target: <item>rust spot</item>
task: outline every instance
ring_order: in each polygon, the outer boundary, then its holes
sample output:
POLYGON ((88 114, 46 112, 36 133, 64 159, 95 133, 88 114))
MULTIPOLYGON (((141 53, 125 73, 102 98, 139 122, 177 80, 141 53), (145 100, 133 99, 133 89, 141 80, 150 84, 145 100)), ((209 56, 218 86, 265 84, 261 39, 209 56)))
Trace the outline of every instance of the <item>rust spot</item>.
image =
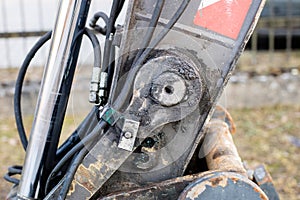
POLYGON ((261 191, 259 189, 254 187, 253 190, 258 193, 259 193, 260 197, 260 199, 265 200, 269 199, 267 198, 266 197, 262 192, 261 194, 261 191))
POLYGON ((219 185, 219 183, 224 179, 220 177, 218 177, 210 180, 209 180, 211 183, 213 187, 215 187, 219 185))
POLYGON ((230 114, 226 109, 219 105, 218 105, 215 107, 215 111, 213 115, 213 118, 216 118, 221 120, 225 122, 226 122, 227 125, 228 123, 230 133, 233 134, 235 134, 236 130, 236 127, 233 120, 231 115, 230 114))
POLYGON ((271 184, 273 183, 271 175, 270 175, 263 165, 259 165, 261 166, 256 167, 254 177, 257 184, 260 185, 267 183, 271 183, 271 184))
POLYGON ((96 179, 101 177, 97 176, 97 171, 98 171, 95 166, 96 166, 96 164, 92 164, 87 168, 81 164, 78 168, 77 172, 75 176, 76 182, 76 184, 78 184, 82 186, 88 190, 89 191, 93 191, 97 189, 97 187, 93 184, 98 180, 96 179))
POLYGON ((213 155, 213 159, 215 159, 222 156, 227 155, 233 155, 232 151, 229 149, 218 149, 213 155))
POLYGON ((85 188, 89 191, 94 191, 95 189, 95 187, 89 182, 85 182, 87 183, 83 183, 84 188, 85 188))
POLYGON ((266 177, 268 176, 264 177, 261 181, 258 181, 258 184, 261 185, 267 183, 273 183, 272 178, 270 177, 266 177))
POLYGON ((235 177, 232 177, 231 179, 235 184, 239 179, 235 177))
POLYGON ((260 193, 260 191, 256 188, 255 187, 253 188, 255 192, 260 193))
POLYGON ((186 198, 187 199, 197 199, 197 198, 205 189, 205 187, 197 186, 198 187, 194 187, 187 193, 186 198))
POLYGON ((261 193, 260 194, 260 198, 263 200, 268 200, 268 198, 266 198, 266 196, 261 193))
POLYGON ((69 191, 67 195, 67 196, 71 196, 72 194, 75 190, 75 183, 73 180, 70 186, 69 191))

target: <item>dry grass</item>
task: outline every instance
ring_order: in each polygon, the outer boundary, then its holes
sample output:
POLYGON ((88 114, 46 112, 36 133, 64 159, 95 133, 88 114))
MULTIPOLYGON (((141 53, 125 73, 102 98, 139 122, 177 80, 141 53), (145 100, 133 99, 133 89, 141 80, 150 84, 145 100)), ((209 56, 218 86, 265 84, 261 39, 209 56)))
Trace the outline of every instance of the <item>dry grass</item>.
POLYGON ((274 183, 282 199, 286 199, 293 200, 300 199, 300 161, 299 157, 300 153, 300 132, 300 106, 274 106, 274 107, 251 109, 232 110, 231 114, 237 126, 237 133, 234 138, 242 159, 248 162, 248 164, 252 167, 261 163, 265 163, 273 178, 274 183))
MULTIPOLYGON (((230 110, 237 126, 237 132, 234 136, 235 141, 241 156, 249 165, 253 167, 261 163, 266 164, 273 178, 276 187, 282 199, 286 199, 293 200, 300 199, 300 166, 300 148, 292 139, 300 140, 300 106, 276 106, 272 107, 251 109, 236 109, 230 110)), ((0 173, 3 175, 9 165, 17 164, 21 164, 23 159, 24 153, 20 145, 17 135, 16 129, 13 118, 0 119, 0 160, 1 158, 0 173)), ((0 199, 3 199, 9 190, 11 184, 1 181, 0 184, 0 199)), ((73 129, 73 119, 68 116, 65 128, 69 130, 73 129)), ((25 124, 30 124, 32 119, 29 117, 25 119, 25 124)))
MULTIPOLYGON (((10 117, 11 118, 4 118, 0 119, 0 158, 1 162, 0 167, 0 173, 2 178, 5 173, 6 173, 8 166, 10 166, 16 164, 22 164, 23 162, 24 155, 24 151, 21 147, 17 134, 17 130, 14 122, 14 118, 10 117)), ((0 199, 5 199, 5 197, 8 192, 11 185, 12 184, 8 183, 2 179, 0 182, 0 199)), ((26 120, 25 124, 29 123, 29 120, 26 120)))

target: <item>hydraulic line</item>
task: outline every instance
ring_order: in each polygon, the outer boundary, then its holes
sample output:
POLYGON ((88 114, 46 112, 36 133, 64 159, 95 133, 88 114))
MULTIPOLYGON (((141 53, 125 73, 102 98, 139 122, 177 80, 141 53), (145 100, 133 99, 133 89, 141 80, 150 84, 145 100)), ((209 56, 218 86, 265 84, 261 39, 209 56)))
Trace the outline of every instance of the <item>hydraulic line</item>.
POLYGON ((151 41, 152 38, 160 16, 162 11, 165 0, 158 0, 154 9, 151 20, 148 26, 148 28, 141 45, 140 44, 139 50, 133 62, 133 63, 137 63, 136 62, 139 58, 143 52, 146 47, 147 49, 147 47, 151 41))
MULTIPOLYGON (((25 59, 22 64, 17 78, 15 87, 14 104, 14 108, 16 124, 21 142, 24 149, 25 151, 26 149, 28 144, 28 140, 26 134, 23 122, 21 103, 22 90, 25 76, 30 63, 38 51, 51 37, 52 31, 49 31, 39 39, 36 43, 31 49, 25 58, 25 59)), ((99 42, 95 35, 89 29, 85 29, 85 30, 76 35, 75 39, 78 38, 83 32, 89 38, 93 46, 94 52, 94 67, 96 67, 100 68, 101 66, 101 50, 99 42)))
POLYGON ((108 17, 105 13, 100 11, 100 12, 95 13, 93 17, 90 21, 89 25, 94 29, 104 35, 106 35, 107 30, 107 26, 109 22, 109 18, 108 17), (103 19, 104 23, 105 21, 106 26, 104 27, 100 27, 100 26, 96 24, 99 19, 99 18, 103 19))
POLYGON ((91 132, 93 127, 95 127, 98 121, 97 115, 98 113, 99 108, 96 106, 95 106, 85 118, 82 122, 72 134, 59 148, 56 154, 56 159, 60 160, 67 152, 71 149, 83 138, 89 133, 91 132))
POLYGON ((46 185, 46 190, 47 188, 51 178, 52 177, 60 170, 62 166, 64 166, 67 161, 75 154, 83 149, 85 145, 87 145, 91 143, 96 137, 101 136, 100 134, 107 124, 105 121, 101 120, 96 126, 91 133, 86 136, 69 151, 68 152, 56 165, 49 175, 48 178, 46 185))
POLYGON ((120 93, 117 98, 113 104, 113 108, 117 110, 120 110, 123 105, 128 97, 128 95, 130 92, 131 86, 132 84, 136 74, 143 63, 149 54, 168 33, 181 16, 185 10, 191 0, 184 0, 170 20, 159 34, 149 45, 141 55, 136 62, 137 63, 133 63, 131 70, 130 70, 125 83, 120 93))
POLYGON ((14 97, 14 109, 16 124, 19 136, 24 150, 26 150, 28 143, 28 141, 24 127, 22 115, 21 104, 22 89, 24 81, 25 76, 30 63, 33 58, 37 52, 51 37, 52 31, 49 31, 39 39, 29 52, 26 57, 22 64, 16 81, 14 97))

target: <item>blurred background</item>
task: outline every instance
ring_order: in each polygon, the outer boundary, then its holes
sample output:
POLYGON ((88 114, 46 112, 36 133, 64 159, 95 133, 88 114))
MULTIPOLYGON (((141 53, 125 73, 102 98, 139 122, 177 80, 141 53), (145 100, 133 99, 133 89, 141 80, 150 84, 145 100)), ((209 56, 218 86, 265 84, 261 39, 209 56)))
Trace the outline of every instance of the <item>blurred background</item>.
MULTIPOLYGON (((238 63, 235 71, 219 102, 226 107, 232 115, 237 127, 237 133, 234 138, 242 158, 251 168, 264 162, 271 173, 276 187, 282 199, 300 199, 300 84, 300 0, 268 0, 256 29, 238 63)), ((0 0, 0 161, 0 176, 4 175, 8 166, 15 164, 22 164, 24 154, 17 136, 17 132, 14 120, 13 101, 15 80, 20 66, 27 53, 40 36, 53 28, 59 0, 0 0)), ((64 127, 64 132, 69 132, 75 129, 84 115, 91 106, 88 102, 88 84, 91 70, 85 70, 92 67, 92 55, 85 52, 91 52, 89 41, 83 40, 83 49, 88 49, 88 51, 81 50, 79 61, 77 72, 81 76, 75 76, 74 85, 64 127)), ((43 71, 47 56, 49 45, 45 45, 37 54, 33 60, 27 74, 23 90, 22 103, 24 121, 28 134, 31 126, 36 100, 43 71)), ((111 0, 92 1, 90 15, 100 10, 109 11, 111 0)), ((0 198, 3 200, 11 185, 3 180, 0 183, 0 198)), ((124 17, 120 17, 121 24, 124 17)))

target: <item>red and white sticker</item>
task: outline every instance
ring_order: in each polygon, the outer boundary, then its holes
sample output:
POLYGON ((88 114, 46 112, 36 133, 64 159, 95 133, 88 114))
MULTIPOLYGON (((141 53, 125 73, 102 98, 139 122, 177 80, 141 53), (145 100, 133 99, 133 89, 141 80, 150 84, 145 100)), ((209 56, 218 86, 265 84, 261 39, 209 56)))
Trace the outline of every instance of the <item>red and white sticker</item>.
POLYGON ((202 0, 196 15, 194 19, 194 24, 205 28, 223 35, 229 37, 233 39, 237 39, 241 29, 244 21, 253 0, 202 0))

